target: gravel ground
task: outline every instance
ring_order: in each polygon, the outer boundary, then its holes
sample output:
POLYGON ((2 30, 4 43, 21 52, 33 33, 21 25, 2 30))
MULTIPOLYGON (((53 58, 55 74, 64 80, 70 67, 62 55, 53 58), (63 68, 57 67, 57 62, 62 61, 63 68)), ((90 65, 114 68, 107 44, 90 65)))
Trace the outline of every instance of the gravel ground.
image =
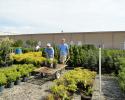
MULTIPOLYGON (((14 88, 9 88, 5 89, 1 94, 0 92, 0 100, 44 100, 45 96, 47 96, 49 92, 49 88, 53 85, 55 84, 47 78, 39 78, 35 79, 37 78, 33 78, 29 80, 27 81, 29 82, 21 82, 21 84, 13 87, 14 88)), ((118 85, 117 79, 116 77, 106 76, 102 76, 102 87, 101 100, 125 100, 125 97, 120 90, 119 86, 118 85)), ((97 76, 94 83, 94 91, 93 95, 92 100, 99 100, 99 76, 97 76)), ((75 100, 80 100, 78 96, 75 96, 78 97, 73 99, 75 100)))
POLYGON ((15 86, 14 87, 9 89, 9 88, 4 90, 3 93, 0 94, 0 100, 44 100, 44 97, 47 96, 48 92, 49 94, 49 88, 54 84, 52 83, 54 82, 50 81, 45 80, 47 81, 46 83, 44 79, 31 79, 27 82, 23 82, 19 85, 15 86))
MULTIPOLYGON (((108 76, 106 75, 107 76, 102 76, 102 87, 101 100, 125 100, 125 97, 123 93, 122 93, 118 84, 117 78, 112 76, 108 76)), ((99 100, 99 76, 97 76, 95 80, 94 87, 94 91, 93 95, 92 100, 99 100)))
MULTIPOLYGON (((51 77, 47 78, 43 78, 39 77, 35 78, 32 77, 32 78, 27 81, 29 82, 21 82, 21 84, 20 85, 16 85, 12 88, 7 88, 1 93, 0 94, 0 100, 44 100, 45 97, 50 93, 49 90, 52 85, 54 85, 54 82, 53 82, 51 77)), ((69 70, 66 70, 62 72, 62 75, 68 71, 69 70)))

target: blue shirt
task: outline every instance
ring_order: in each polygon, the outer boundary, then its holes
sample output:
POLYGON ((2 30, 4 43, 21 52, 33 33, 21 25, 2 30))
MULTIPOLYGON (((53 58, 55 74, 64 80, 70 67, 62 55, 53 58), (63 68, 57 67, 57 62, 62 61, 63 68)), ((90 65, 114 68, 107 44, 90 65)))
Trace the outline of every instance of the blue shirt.
POLYGON ((45 51, 47 55, 47 58, 54 58, 54 50, 51 46, 50 48, 46 48, 45 51))
POLYGON ((67 55, 68 54, 68 50, 69 48, 67 44, 65 43, 63 44, 61 44, 59 45, 60 55, 67 55))

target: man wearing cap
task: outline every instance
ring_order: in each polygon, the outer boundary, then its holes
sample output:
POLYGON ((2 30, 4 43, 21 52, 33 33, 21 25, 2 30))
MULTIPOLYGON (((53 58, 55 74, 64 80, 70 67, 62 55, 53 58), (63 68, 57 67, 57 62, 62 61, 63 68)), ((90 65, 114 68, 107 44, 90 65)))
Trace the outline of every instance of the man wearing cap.
POLYGON ((48 59, 53 60, 54 56, 54 51, 53 46, 52 48, 50 43, 47 43, 47 48, 45 49, 46 55, 48 59))
POLYGON ((67 56, 69 53, 69 48, 67 43, 65 43, 65 39, 63 38, 60 45, 59 44, 60 56, 60 63, 64 64, 66 60, 67 56))

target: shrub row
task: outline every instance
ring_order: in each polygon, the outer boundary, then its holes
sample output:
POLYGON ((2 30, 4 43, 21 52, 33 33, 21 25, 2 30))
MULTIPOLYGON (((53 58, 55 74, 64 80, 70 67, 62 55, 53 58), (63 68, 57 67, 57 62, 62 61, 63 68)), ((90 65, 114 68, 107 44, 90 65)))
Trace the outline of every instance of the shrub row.
MULTIPOLYGON (((85 95, 89 95, 89 97, 92 93, 92 87, 94 79, 96 75, 96 73, 88 70, 87 69, 83 69, 77 68, 75 69, 70 71, 65 74, 59 79, 55 80, 55 84, 57 85, 51 87, 52 96, 51 94, 51 96, 53 99, 54 100, 56 100, 60 98, 62 100, 70 100, 72 97, 74 92, 76 92, 76 91, 84 94, 85 95)), ((51 100, 52 100, 52 99, 49 99, 51 100)))
MULTIPOLYGON (((98 52, 99 52, 98 49, 94 48, 86 48, 86 50, 83 46, 79 46, 73 45, 75 46, 70 46, 69 53, 70 51, 69 57, 70 55, 70 58, 68 62, 67 63, 67 64, 69 67, 84 66, 84 68, 95 70, 98 70, 98 64, 99 60, 98 55, 99 57, 98 52)), ((118 58, 121 57, 125 57, 125 50, 114 50, 106 49, 102 49, 102 71, 106 73, 113 73, 118 74, 119 66, 119 62, 118 58)))
MULTIPOLYGON (((67 63, 67 64, 69 67, 73 67, 73 68, 77 66, 84 66, 84 68, 90 69, 98 71, 98 49, 96 48, 92 45, 84 45, 80 46, 76 45, 70 45, 69 50, 70 55, 69 53, 70 58, 67 63)), ((120 57, 125 57, 125 50, 116 50, 102 49, 102 71, 106 73, 113 73, 118 74, 119 67, 118 62, 119 64, 118 59, 120 57)), ((45 58, 42 57, 46 57, 46 55, 44 51, 44 48, 42 48, 39 50, 43 52, 39 52, 39 57, 30 55, 31 53, 31 52, 19 55, 14 55, 14 63, 19 63, 17 64, 21 63, 22 64, 27 63, 27 64, 31 63, 37 66, 38 66, 45 61, 45 58)), ((57 45, 52 46, 54 47, 55 53, 55 59, 58 59, 59 62, 59 50, 57 45)))
POLYGON ((119 58, 120 65, 119 74, 118 72, 118 77, 119 81, 118 81, 122 91, 125 93, 125 58, 119 58))
POLYGON ((34 68, 34 65, 30 64, 26 64, 22 65, 13 65, 9 67, 3 68, 0 69, 0 86, 8 84, 11 82, 15 82, 16 80, 22 78, 20 77, 24 78, 22 77, 27 77, 29 74, 30 73, 34 70, 35 66, 34 68))
POLYGON ((29 53, 19 54, 11 54, 10 57, 12 61, 13 59, 14 64, 26 64, 24 63, 29 64, 33 64, 38 67, 45 62, 46 58, 42 57, 42 52, 27 52, 29 53))

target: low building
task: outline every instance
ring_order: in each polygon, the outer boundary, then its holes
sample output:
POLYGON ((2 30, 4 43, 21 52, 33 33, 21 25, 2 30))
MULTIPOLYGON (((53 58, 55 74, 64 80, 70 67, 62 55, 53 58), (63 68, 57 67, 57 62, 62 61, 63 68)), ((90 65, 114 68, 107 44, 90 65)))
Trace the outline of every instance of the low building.
POLYGON ((32 39, 35 40, 41 41, 43 47, 44 46, 45 46, 47 42, 54 44, 52 43, 57 44, 59 44, 62 38, 66 38, 66 41, 70 44, 79 44, 77 45, 86 44, 93 44, 98 47, 101 44, 103 48, 110 48, 121 49, 125 49, 125 31, 106 31, 104 32, 70 32, 54 33, 45 33, 31 34, 27 34, 11 35, 0 35, 0 38, 9 37, 15 40, 16 40, 20 39, 25 41, 26 40, 32 39))

